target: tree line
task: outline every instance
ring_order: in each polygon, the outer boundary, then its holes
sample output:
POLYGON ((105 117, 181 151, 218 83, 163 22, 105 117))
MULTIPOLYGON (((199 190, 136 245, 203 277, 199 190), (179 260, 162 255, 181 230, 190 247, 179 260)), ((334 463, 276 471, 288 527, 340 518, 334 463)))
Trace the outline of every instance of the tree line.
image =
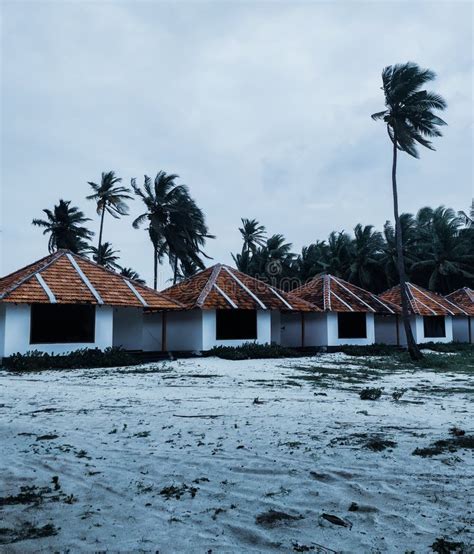
MULTIPOLYGON (((371 225, 357 224, 351 234, 344 231, 330 233, 326 240, 318 240, 302 248, 301 253, 297 254, 292 251, 292 244, 281 234, 267 235, 266 228, 254 219, 242 219, 242 225, 239 229, 242 239, 241 252, 232 254, 235 265, 240 270, 288 291, 306 282, 320 273, 327 272, 375 293, 379 293, 399 283, 397 251, 394 225, 387 221, 380 232, 371 225)), ((411 282, 440 293, 445 294, 463 286, 474 287, 474 201, 468 214, 463 212, 455 213, 452 209, 441 206, 437 208, 424 207, 415 215, 407 213, 401 214, 402 243, 407 277, 411 282)))
POLYGON ((138 273, 131 268, 122 266, 119 262, 119 251, 114 249, 110 241, 103 241, 105 217, 107 213, 114 219, 129 215, 129 208, 127 202, 137 198, 142 201, 145 210, 131 223, 135 229, 144 228, 153 246, 154 288, 157 289, 158 275, 158 264, 167 258, 173 270, 173 282, 188 276, 205 267, 203 259, 208 257, 204 251, 206 240, 215 237, 209 233, 204 214, 191 196, 187 185, 175 183, 180 176, 159 171, 154 179, 145 175, 143 187, 139 186, 135 178, 131 180, 130 188, 121 185, 122 179, 116 175, 114 171, 102 172, 100 183, 88 182, 92 192, 87 199, 95 202, 100 224, 97 246, 90 244, 94 234, 86 225, 91 220, 77 206, 71 206, 71 201, 59 200, 52 210, 44 208, 45 218, 32 220, 33 225, 43 228, 43 234, 49 235, 48 248, 50 252, 60 249, 68 249, 74 252, 91 256, 94 261, 105 267, 119 272, 126 277, 143 282, 138 273))
MULTIPOLYGON (((442 136, 441 127, 447 124, 434 111, 443 112, 448 105, 441 95, 425 89, 425 85, 435 79, 435 73, 412 62, 386 66, 381 73, 385 108, 371 115, 373 121, 382 121, 391 144, 392 154, 391 186, 393 197, 393 226, 387 223, 381 233, 370 226, 356 225, 353 237, 344 232, 333 232, 326 241, 319 241, 306 247, 298 257, 291 253, 291 246, 281 234, 265 238, 265 229, 254 220, 242 220, 243 249, 233 259, 241 270, 263 277, 291 278, 296 274, 300 281, 324 269, 376 292, 398 282, 401 288, 402 317, 410 355, 414 360, 422 358, 411 331, 408 298, 405 285, 408 278, 431 289, 446 292, 459 285, 472 284, 473 274, 472 227, 462 224, 462 217, 443 207, 421 209, 416 216, 399 213, 397 174, 399 152, 419 158, 418 146, 434 150, 432 139, 442 136)), ((154 248, 154 284, 156 289, 158 263, 167 257, 173 269, 174 282, 204 267, 204 247, 206 239, 210 238, 203 213, 194 202, 185 186, 174 184, 177 176, 159 172, 153 182, 147 176, 141 190, 132 179, 131 190, 120 186, 120 179, 111 172, 103 174, 100 185, 89 183, 94 192, 89 198, 96 201, 98 213, 101 219, 98 246, 89 249, 98 263, 117 264, 116 253, 108 242, 101 244, 105 213, 118 217, 126 214, 131 191, 142 200, 147 210, 133 222, 134 227, 145 226, 154 248)), ((48 219, 32 221, 50 235, 49 248, 66 247, 83 251, 93 234, 83 225, 88 220, 78 208, 71 207, 69 202, 61 201, 52 211, 44 210, 48 219), (66 217, 68 221, 58 221, 60 217, 66 217)))

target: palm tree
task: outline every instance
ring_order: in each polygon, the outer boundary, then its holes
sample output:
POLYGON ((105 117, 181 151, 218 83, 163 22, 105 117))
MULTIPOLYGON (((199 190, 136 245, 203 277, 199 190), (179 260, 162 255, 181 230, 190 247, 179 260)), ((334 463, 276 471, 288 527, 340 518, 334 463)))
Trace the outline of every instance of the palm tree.
POLYGON ((441 292, 445 294, 454 288, 463 285, 474 278, 474 253, 465 247, 464 241, 460 239, 460 234, 463 223, 461 218, 455 215, 454 211, 441 206, 433 210, 427 207, 420 210, 417 215, 417 231, 418 235, 417 256, 418 261, 413 264, 412 269, 419 279, 423 279, 430 290, 441 292))
POLYGON ((121 275, 126 278, 137 282, 141 284, 145 284, 145 280, 143 280, 137 272, 131 268, 127 267, 123 267, 120 272, 120 276, 121 275))
POLYGON ((97 214, 100 215, 100 227, 97 250, 100 255, 101 252, 103 229, 105 213, 107 212, 115 218, 128 214, 128 207, 125 201, 134 198, 128 194, 132 191, 126 187, 116 185, 123 180, 116 176, 114 170, 106 173, 102 172, 100 185, 93 182, 87 182, 93 189, 94 193, 86 197, 89 200, 94 200, 97 205, 97 214))
POLYGON ((301 284, 303 284, 318 274, 325 271, 325 260, 327 257, 327 252, 328 248, 325 241, 316 241, 316 243, 311 244, 302 248, 302 251, 295 262, 295 269, 301 284))
POLYGON ((93 259, 96 263, 105 267, 112 270, 116 270, 120 271, 121 267, 118 263, 119 257, 118 255, 119 251, 113 249, 112 244, 108 242, 104 242, 98 247, 91 247, 90 250, 93 259))
POLYGON ((351 243, 351 262, 348 269, 347 279, 351 282, 364 288, 377 288, 377 281, 380 281, 380 261, 383 244, 383 240, 382 236, 378 231, 374 231, 372 225, 368 225, 364 227, 358 223, 354 229, 354 238, 351 243))
POLYGON ((332 231, 328 238, 327 247, 324 260, 324 271, 341 278, 345 277, 349 268, 351 259, 351 237, 343 231, 339 232, 332 231))
POLYGON ((148 223, 147 227, 154 251, 154 288, 157 288, 158 263, 162 261, 163 257, 167 256, 174 272, 174 282, 178 277, 178 263, 189 264, 195 264, 200 268, 204 269, 204 264, 200 256, 204 255, 203 248, 207 238, 215 238, 209 234, 204 215, 189 194, 188 187, 176 184, 177 175, 159 171, 153 182, 149 177, 145 175, 143 190, 138 187, 135 179, 132 179, 132 188, 145 205, 146 211, 136 218, 133 223, 133 228, 138 228, 143 224, 148 223))
POLYGON ((469 210, 469 214, 468 214, 464 211, 460 211, 458 212, 458 216, 462 218, 463 221, 466 228, 471 228, 474 224, 474 199, 472 199, 471 206, 469 210))
POLYGON ((94 233, 86 228, 83 224, 90 221, 79 208, 74 206, 70 207, 71 202, 60 199, 59 204, 54 206, 53 210, 45 209, 43 211, 46 215, 48 219, 33 219, 32 224, 44 228, 43 235, 49 234, 48 248, 50 253, 59 249, 67 249, 79 254, 88 248, 87 241, 91 239, 94 233))
MULTIPOLYGON (((382 247, 383 252, 381 262, 385 276, 386 282, 386 288, 390 288, 394 286, 399 282, 398 271, 398 263, 397 248, 395 234, 395 230, 391 222, 387 221, 384 225, 383 235, 384 239, 384 243, 382 247)), ((411 274, 411 267, 415 260, 415 254, 414 250, 416 242, 416 224, 412 214, 406 213, 400 214, 400 222, 402 233, 402 245, 406 271, 411 274)))
POLYGON ((242 217, 242 227, 238 227, 243 239, 242 256, 245 252, 254 254, 257 248, 265 245, 266 231, 265 226, 260 225, 258 221, 254 219, 250 220, 242 217))
POLYGON ((401 292, 403 321, 410 355, 414 360, 420 359, 422 355, 414 340, 410 325, 408 301, 406 290, 406 280, 402 236, 398 207, 398 196, 396 176, 397 168, 397 149, 404 152, 418 159, 417 143, 433 150, 432 143, 427 139, 442 136, 438 127, 446 124, 443 120, 434 114, 433 110, 443 110, 447 107, 445 101, 440 95, 420 89, 427 83, 435 79, 435 73, 428 69, 423 69, 413 62, 385 67, 382 73, 382 78, 386 109, 371 116, 375 120, 383 120, 386 125, 388 134, 393 146, 392 179, 392 185, 398 266, 401 292))

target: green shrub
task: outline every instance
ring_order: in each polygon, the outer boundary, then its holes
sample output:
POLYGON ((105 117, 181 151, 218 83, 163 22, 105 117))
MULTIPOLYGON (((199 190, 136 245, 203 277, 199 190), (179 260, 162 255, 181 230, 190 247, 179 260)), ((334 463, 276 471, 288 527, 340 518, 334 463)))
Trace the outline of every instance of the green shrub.
POLYGON ((303 355, 296 350, 284 347, 274 344, 260 344, 249 342, 237 347, 223 346, 214 347, 205 354, 208 356, 215 356, 223 359, 234 360, 277 358, 297 357, 303 355))
POLYGON ((24 354, 17 353, 3 359, 2 366, 12 371, 22 372, 59 369, 72 369, 102 367, 113 367, 137 364, 141 362, 127 352, 120 348, 114 347, 109 347, 102 351, 98 348, 90 349, 80 349, 64 355, 53 354, 37 351, 31 351, 24 354))

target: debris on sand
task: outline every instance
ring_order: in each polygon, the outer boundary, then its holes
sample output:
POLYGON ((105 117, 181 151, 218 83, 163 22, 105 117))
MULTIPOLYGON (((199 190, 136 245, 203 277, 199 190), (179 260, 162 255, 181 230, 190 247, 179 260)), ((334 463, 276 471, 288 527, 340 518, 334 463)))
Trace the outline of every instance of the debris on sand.
POLYGON ((260 400, 259 399, 257 396, 255 399, 254 397, 253 404, 256 405, 263 405, 264 403, 264 401, 260 400))
POLYGON ((438 538, 431 546, 432 550, 439 554, 462 554, 467 551, 463 542, 453 541, 448 540, 444 538, 438 538))
POLYGON ((360 391, 359 395, 362 400, 377 400, 381 397, 382 393, 382 389, 380 388, 365 388, 360 391))
POLYGON ((38 436, 35 441, 52 440, 53 440, 59 437, 58 435, 54 434, 47 434, 39 436, 38 436))
POLYGON ((335 515, 326 513, 323 513, 321 516, 322 518, 335 525, 346 527, 350 529, 352 528, 352 523, 347 520, 345 520, 335 515))
POLYGON ((401 388, 403 389, 395 389, 392 393, 392 397, 397 403, 407 390, 408 389, 401 388))
POLYGON ((29 522, 25 522, 19 529, 5 528, 4 527, 0 528, 0 544, 10 544, 16 542, 47 537, 58 534, 58 529, 52 524, 47 524, 41 527, 38 527, 29 522))
POLYGON ((438 440, 428 447, 415 449, 412 454, 424 457, 429 457, 448 452, 454 453, 459 449, 474 449, 474 436, 464 435, 460 435, 449 439, 442 440, 438 440))
POLYGON ((307 552, 316 552, 319 554, 337 554, 336 551, 316 543, 310 546, 293 542, 292 545, 294 552, 300 552, 298 553, 307 552))
POLYGON ((161 490, 159 494, 163 496, 167 499, 173 498, 179 500, 184 494, 189 493, 192 499, 194 498, 199 489, 196 487, 191 487, 185 484, 180 485, 182 486, 177 486, 173 485, 166 487, 161 490))
POLYGON ((463 436, 465 435, 465 431, 455 426, 451 428, 450 428, 449 432, 454 436, 463 436))
POLYGON ((284 523, 300 520, 305 518, 301 515, 296 516, 283 512, 274 510, 270 510, 259 514, 256 518, 256 523, 263 526, 268 527, 272 527, 279 524, 284 523))
POLYGON ((356 502, 352 502, 348 509, 348 511, 354 512, 359 510, 359 506, 356 502))
POLYGON ((363 446, 368 449, 375 452, 380 452, 388 448, 393 448, 397 446, 397 442, 385 439, 380 437, 374 436, 367 441, 363 446))

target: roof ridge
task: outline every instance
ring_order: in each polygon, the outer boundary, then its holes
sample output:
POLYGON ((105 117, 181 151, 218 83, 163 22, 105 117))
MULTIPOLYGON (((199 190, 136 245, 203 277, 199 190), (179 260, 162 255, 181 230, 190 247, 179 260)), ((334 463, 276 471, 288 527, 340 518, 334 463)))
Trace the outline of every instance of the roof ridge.
POLYGON ((201 307, 204 303, 206 299, 213 287, 222 268, 222 265, 218 263, 214 265, 211 274, 206 282, 195 303, 196 306, 201 307))
MULTIPOLYGON (((35 264, 43 261, 50 258, 48 261, 18 281, 15 282, 2 293, 0 295, 0 300, 2 300, 36 275, 51 265, 60 258, 65 255, 68 251, 61 249, 49 255, 42 258, 38 261, 28 265, 26 268, 30 267, 35 264)), ((14 272, 4 277, 6 278, 18 272, 23 270, 20 269, 16 272, 14 272)))

